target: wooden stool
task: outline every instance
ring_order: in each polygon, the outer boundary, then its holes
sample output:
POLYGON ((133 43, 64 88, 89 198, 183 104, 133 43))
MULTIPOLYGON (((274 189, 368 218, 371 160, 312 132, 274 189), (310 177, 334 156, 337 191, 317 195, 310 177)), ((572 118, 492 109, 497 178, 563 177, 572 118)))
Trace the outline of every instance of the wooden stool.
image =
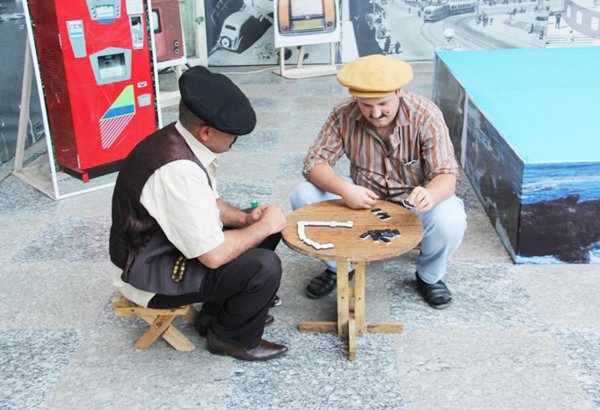
POLYGON ((121 293, 117 293, 116 297, 112 302, 116 316, 127 316, 131 315, 140 317, 150 325, 147 331, 135 342, 134 347, 141 349, 147 349, 161 336, 172 346, 177 350, 189 352, 194 350, 195 346, 171 323, 178 316, 183 316, 188 323, 194 323, 197 316, 197 312, 192 306, 188 305, 176 308, 156 309, 142 307, 127 299, 121 293))

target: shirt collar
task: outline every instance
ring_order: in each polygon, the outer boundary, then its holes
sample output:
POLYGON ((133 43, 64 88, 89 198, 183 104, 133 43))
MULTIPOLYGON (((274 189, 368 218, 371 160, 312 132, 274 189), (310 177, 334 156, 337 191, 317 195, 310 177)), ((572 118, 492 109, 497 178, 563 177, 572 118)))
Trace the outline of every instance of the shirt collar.
POLYGON ((411 122, 410 117, 410 113, 415 111, 415 107, 411 102, 410 93, 404 91, 403 95, 400 98, 399 110, 396 119, 396 126, 399 127, 410 125, 411 122))
POLYGON ((217 163, 217 158, 216 154, 211 151, 204 145, 200 142, 178 121, 175 125, 176 129, 182 136, 193 153, 204 166, 207 167, 213 163, 217 163))

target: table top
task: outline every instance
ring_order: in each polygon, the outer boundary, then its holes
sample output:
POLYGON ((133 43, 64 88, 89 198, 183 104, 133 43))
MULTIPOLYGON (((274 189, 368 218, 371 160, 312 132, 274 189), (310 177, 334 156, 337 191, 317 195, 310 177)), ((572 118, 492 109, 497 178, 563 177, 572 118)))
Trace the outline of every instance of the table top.
POLYGON ((382 220, 368 209, 362 210, 351 209, 345 206, 341 200, 331 200, 313 204, 296 210, 289 214, 287 218, 288 225, 282 233, 284 243, 292 249, 302 254, 325 260, 348 260, 354 262, 366 262, 392 258, 413 249, 422 240, 423 228, 419 218, 407 209, 399 205, 385 201, 377 201, 373 208, 379 208, 391 217, 386 220, 382 220), (334 248, 318 250, 302 241, 298 234, 298 221, 335 221, 340 222, 353 221, 353 227, 305 226, 306 237, 321 244, 334 243, 334 248), (384 230, 389 228, 400 230, 400 236, 394 237, 389 243, 375 242, 370 236, 363 240, 358 236, 370 230, 384 230))

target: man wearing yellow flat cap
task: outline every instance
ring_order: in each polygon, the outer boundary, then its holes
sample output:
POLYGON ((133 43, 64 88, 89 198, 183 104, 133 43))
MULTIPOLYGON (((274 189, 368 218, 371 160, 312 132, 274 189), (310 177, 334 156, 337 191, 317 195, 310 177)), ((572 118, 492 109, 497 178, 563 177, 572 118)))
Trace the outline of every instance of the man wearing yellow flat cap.
MULTIPOLYGON (((403 89, 413 78, 413 68, 406 62, 382 55, 370 55, 353 61, 341 69, 337 76, 339 83, 347 88, 353 97, 334 108, 305 157, 303 174, 307 180, 299 184, 294 190, 291 201, 293 210, 318 201, 341 198, 349 208, 367 209, 372 207, 378 198, 408 206, 420 219, 424 226, 424 235, 417 264, 416 278, 418 291, 429 305, 438 309, 447 307, 452 302, 452 294, 442 279, 445 274, 448 261, 461 243, 466 226, 466 218, 463 202, 455 196, 456 180, 459 172, 448 130, 440 110, 431 100, 403 89), (350 162, 350 176, 338 176, 333 166, 344 153, 350 162)), ((334 261, 326 261, 326 271, 312 279, 304 291, 310 299, 322 298, 336 287, 336 267, 334 261)))

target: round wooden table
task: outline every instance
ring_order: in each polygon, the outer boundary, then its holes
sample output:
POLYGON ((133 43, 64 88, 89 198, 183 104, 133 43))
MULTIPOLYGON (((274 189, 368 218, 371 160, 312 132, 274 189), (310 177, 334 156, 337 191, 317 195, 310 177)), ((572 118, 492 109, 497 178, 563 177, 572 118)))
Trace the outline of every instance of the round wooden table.
POLYGON ((301 331, 323 332, 328 331, 337 331, 339 335, 348 338, 349 348, 349 359, 354 360, 356 353, 356 336, 362 336, 367 332, 400 333, 403 328, 401 323, 391 322, 365 323, 365 266, 369 262, 395 257, 415 248, 422 239, 423 227, 417 216, 402 206, 387 201, 378 201, 372 209, 379 208, 390 216, 388 220, 382 220, 370 210, 356 210, 346 207, 341 200, 331 200, 313 204, 296 210, 288 215, 286 228, 282 233, 284 243, 292 249, 302 254, 324 260, 335 260, 337 264, 337 322, 301 322, 299 327, 301 331), (317 221, 323 222, 330 221, 343 222, 352 221, 352 227, 306 226, 304 230, 306 237, 320 244, 332 243, 334 247, 330 249, 317 249, 301 240, 299 236, 298 225, 300 221, 312 222, 317 221), (369 236, 364 239, 359 238, 362 234, 373 230, 397 229, 401 233, 387 243, 376 242, 369 236), (354 267, 354 288, 349 287, 348 274, 348 260, 354 267))

